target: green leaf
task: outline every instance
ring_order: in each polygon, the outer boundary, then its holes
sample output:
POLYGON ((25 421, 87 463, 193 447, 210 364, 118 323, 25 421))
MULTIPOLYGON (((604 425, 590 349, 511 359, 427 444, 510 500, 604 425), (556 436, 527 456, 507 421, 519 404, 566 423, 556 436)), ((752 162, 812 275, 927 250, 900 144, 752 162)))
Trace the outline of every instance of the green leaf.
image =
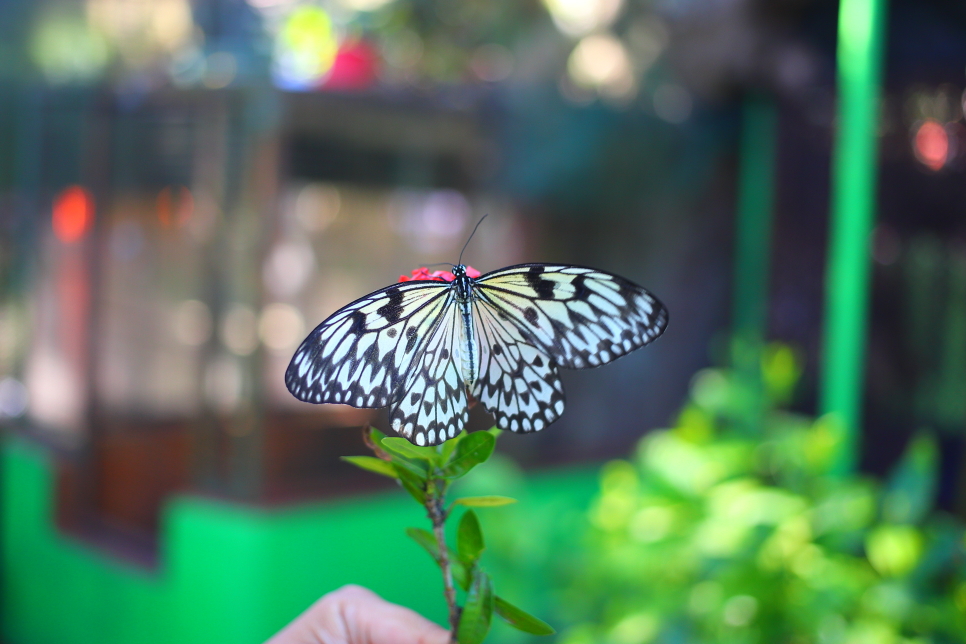
POLYGON ((515 628, 524 632, 537 635, 550 635, 556 632, 549 624, 515 606, 504 600, 498 596, 494 596, 494 609, 498 615, 515 628))
POLYGON ((431 447, 422 447, 414 445, 404 438, 400 437, 389 437, 381 439, 381 445, 390 452, 395 455, 411 459, 419 459, 427 461, 434 461, 438 459, 439 455, 435 448, 431 447))
POLYGON ((440 561, 440 554, 437 542, 433 534, 428 530, 410 527, 406 529, 406 534, 426 550, 438 565, 440 561))
POLYGON ((457 560, 451 560, 451 569, 454 581, 461 588, 465 591, 469 591, 471 580, 471 576, 468 571, 466 566, 461 562, 457 560))
POLYGON ((484 431, 479 431, 470 434, 460 441, 454 451, 452 458, 443 470, 443 475, 448 478, 457 478, 464 475, 477 465, 487 460, 492 454, 495 447, 495 439, 492 434, 484 431))
POLYGON ((390 454, 393 463, 402 467, 424 484, 429 477, 428 469, 423 461, 417 461, 390 454))
POLYGON ((393 478, 398 478, 396 471, 391 463, 378 458, 366 456, 342 456, 341 460, 352 464, 362 469, 393 478))
POLYGON ((466 602, 461 615, 457 632, 457 636, 459 644, 482 644, 489 630, 492 617, 493 605, 492 586, 488 575, 482 571, 477 571, 473 578, 473 582, 467 594, 466 602))
POLYGON ((901 460, 892 473, 887 484, 882 505, 882 516, 888 523, 920 523, 935 506, 939 464, 939 452, 935 439, 928 434, 920 433, 909 443, 901 460))
POLYGON ((510 497, 495 495, 483 496, 465 497, 454 500, 454 504, 470 507, 496 507, 515 503, 518 501, 510 497))
POLYGON ((469 434, 462 432, 455 437, 444 442, 440 447, 440 462, 446 463, 451 457, 453 452, 463 437, 469 434))
POLYGON ((469 567, 473 566, 485 548, 483 537, 478 518, 473 510, 467 510, 461 518, 457 532, 457 548, 460 559, 469 567))
POLYGON ((425 505, 426 501, 425 486, 425 481, 421 479, 401 464, 394 461, 393 466, 398 476, 399 482, 406 491, 410 493, 421 505, 425 505))
POLYGON ((496 426, 494 426, 487 430, 486 431, 494 436, 494 438, 499 438, 499 437, 503 432, 503 430, 502 430, 496 426))
POLYGON ((408 482, 400 480, 401 485, 420 505, 425 505, 426 501, 425 492, 414 486, 408 482))
POLYGON ((381 445, 381 440, 387 436, 375 427, 370 427, 370 439, 374 445, 381 445))

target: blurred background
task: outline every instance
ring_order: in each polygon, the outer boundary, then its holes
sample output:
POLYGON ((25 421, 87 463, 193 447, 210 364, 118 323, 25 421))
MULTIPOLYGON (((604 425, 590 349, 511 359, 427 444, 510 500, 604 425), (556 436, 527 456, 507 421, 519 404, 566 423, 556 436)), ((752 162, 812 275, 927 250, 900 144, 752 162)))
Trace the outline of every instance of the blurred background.
MULTIPOLYGON (((446 613, 435 568, 402 531, 425 520, 391 484, 340 462, 339 456, 366 453, 359 427, 370 422, 387 430, 384 412, 299 403, 284 389, 283 371, 303 336, 337 308, 429 262, 454 262, 476 220, 489 213, 463 259, 479 270, 536 260, 590 265, 624 275, 655 293, 671 310, 670 328, 656 344, 602 369, 563 373, 569 403, 564 418, 540 435, 502 435, 497 456, 466 481, 465 488, 520 496, 520 507, 482 511, 483 529, 494 534, 487 560, 504 595, 554 624, 559 642, 884 642, 952 642, 966 639, 964 430, 966 423, 966 7, 953 0, 702 0, 6 0, 0 3, 0 422, 2 426, 2 637, 8 642, 261 642, 325 591, 358 582, 442 622, 446 613)), ((497 628, 493 642, 527 641, 525 635, 497 628)), ((486 412, 475 408, 469 429, 489 428, 486 412)))

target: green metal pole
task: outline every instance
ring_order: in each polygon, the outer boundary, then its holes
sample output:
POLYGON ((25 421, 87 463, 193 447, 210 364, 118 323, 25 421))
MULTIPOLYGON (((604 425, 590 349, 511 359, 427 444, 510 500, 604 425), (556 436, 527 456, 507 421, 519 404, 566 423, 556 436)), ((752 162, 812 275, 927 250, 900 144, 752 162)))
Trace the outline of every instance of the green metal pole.
POLYGON ((755 344, 762 342, 766 332, 773 202, 777 130, 777 108, 771 97, 753 95, 746 98, 744 103, 739 166, 735 251, 735 267, 732 324, 735 336, 755 344))
POLYGON ((833 470, 841 474, 853 470, 857 460, 864 380, 865 337, 867 324, 870 271, 869 245, 875 204, 877 140, 882 60, 886 8, 884 0, 841 0, 838 21, 838 127, 832 162, 830 229, 826 283, 823 371, 820 386, 820 407, 824 413, 834 414, 843 434, 833 470))

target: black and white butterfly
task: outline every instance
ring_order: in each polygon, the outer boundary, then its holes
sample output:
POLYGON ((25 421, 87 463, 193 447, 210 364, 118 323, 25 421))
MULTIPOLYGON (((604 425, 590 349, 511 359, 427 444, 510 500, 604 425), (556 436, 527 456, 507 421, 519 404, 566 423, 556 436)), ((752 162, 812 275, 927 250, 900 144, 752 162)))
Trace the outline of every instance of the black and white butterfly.
POLYGON ((360 408, 390 407, 391 428, 417 445, 435 445, 455 436, 467 424, 469 395, 478 400, 493 417, 499 428, 516 432, 536 432, 560 418, 566 399, 557 368, 581 369, 601 366, 653 341, 663 333, 669 320, 667 310, 650 292, 620 276, 585 267, 545 264, 522 264, 497 270, 473 279, 461 263, 452 268, 453 281, 419 280, 396 283, 365 296, 335 312, 311 332, 296 352, 286 372, 286 386, 300 400, 313 403, 340 403, 360 408))

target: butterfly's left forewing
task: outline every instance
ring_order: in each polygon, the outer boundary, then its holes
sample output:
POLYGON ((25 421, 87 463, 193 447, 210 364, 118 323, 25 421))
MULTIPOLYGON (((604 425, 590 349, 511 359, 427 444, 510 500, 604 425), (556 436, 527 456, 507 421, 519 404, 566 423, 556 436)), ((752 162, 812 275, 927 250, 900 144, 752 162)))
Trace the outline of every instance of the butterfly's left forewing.
POLYGON ((362 408, 385 407, 397 401, 417 359, 422 354, 429 333, 437 324, 446 308, 450 285, 440 282, 416 281, 393 285, 370 294, 344 307, 322 322, 300 345, 286 371, 285 380, 288 389, 298 399, 313 403, 341 403, 362 408))

